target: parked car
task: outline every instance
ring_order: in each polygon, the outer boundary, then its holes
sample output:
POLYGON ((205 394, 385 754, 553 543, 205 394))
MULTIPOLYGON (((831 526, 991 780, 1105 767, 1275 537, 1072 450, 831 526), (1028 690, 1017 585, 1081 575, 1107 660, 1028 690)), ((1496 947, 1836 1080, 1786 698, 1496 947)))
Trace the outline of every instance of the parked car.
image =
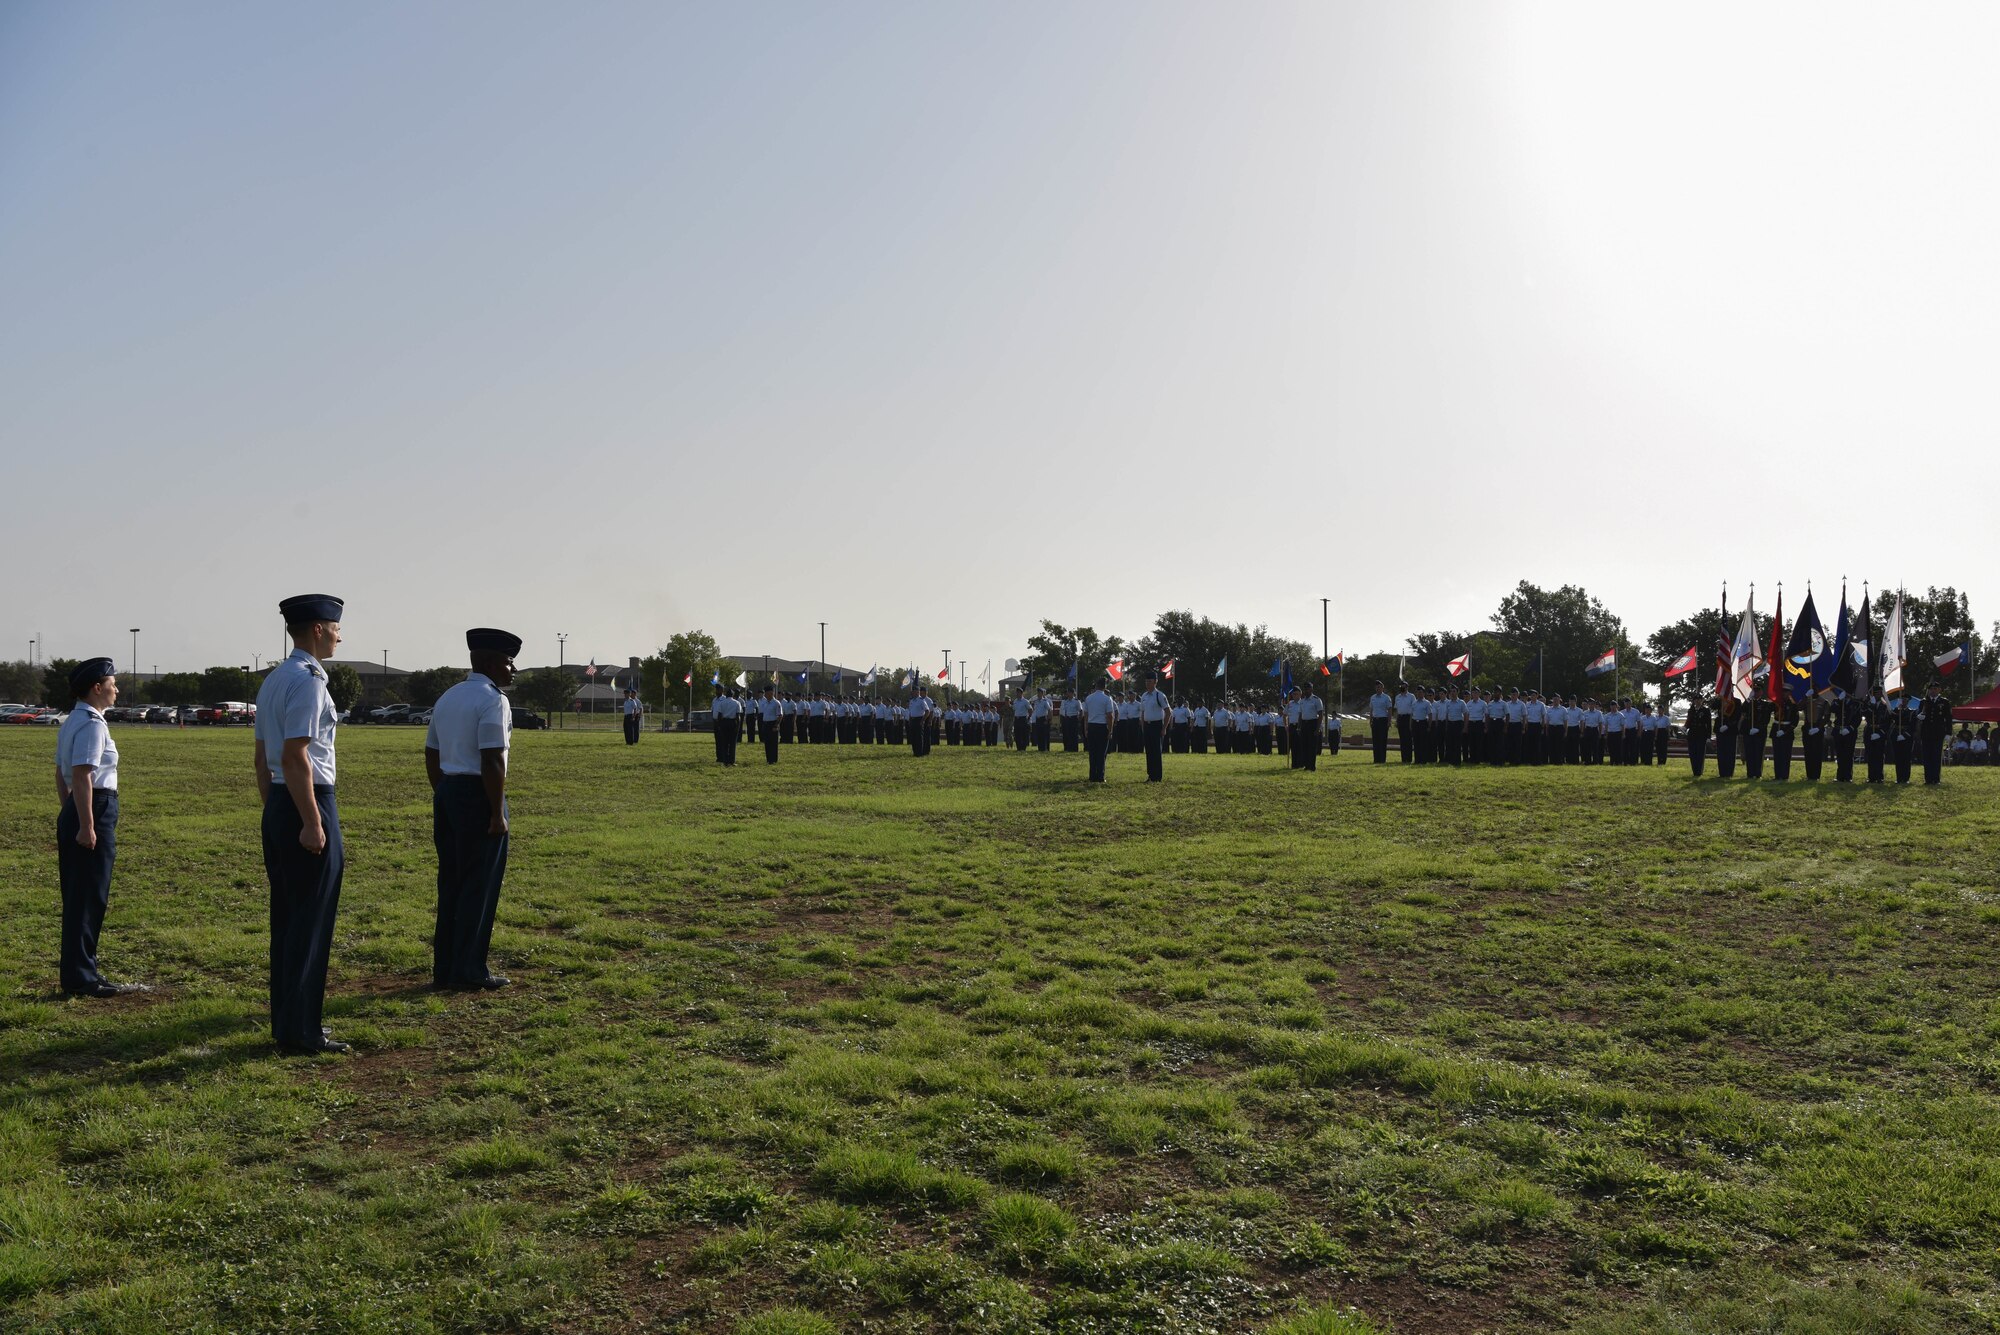
POLYGON ((532 711, 521 707, 513 707, 512 712, 513 728, 529 730, 546 729, 551 725, 547 719, 532 711))
POLYGON ((432 718, 432 710, 428 708, 414 709, 402 718, 404 723, 416 725, 428 725, 432 718))
POLYGON ((10 712, 0 713, 0 724, 32 724, 43 710, 36 707, 20 707, 10 712))
POLYGON ((377 723, 388 724, 401 722, 404 716, 409 712, 411 707, 406 704, 394 704, 377 708, 372 715, 372 720, 377 723))
POLYGON ((36 714, 33 719, 34 723, 44 725, 60 725, 66 720, 67 714, 50 710, 36 714))
POLYGON ((166 706, 149 707, 145 712, 145 720, 150 723, 157 724, 171 724, 177 722, 178 712, 175 708, 166 706))

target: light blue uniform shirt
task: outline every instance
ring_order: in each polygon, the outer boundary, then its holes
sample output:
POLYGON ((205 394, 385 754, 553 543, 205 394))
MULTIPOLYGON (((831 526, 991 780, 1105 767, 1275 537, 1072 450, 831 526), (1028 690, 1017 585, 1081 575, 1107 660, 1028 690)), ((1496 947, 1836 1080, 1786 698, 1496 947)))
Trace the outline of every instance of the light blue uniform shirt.
POLYGON ((307 740, 306 752, 314 786, 332 786, 335 781, 335 737, 337 713, 327 688, 325 671, 316 659, 304 650, 297 650, 269 672, 258 694, 254 734, 274 783, 283 784, 282 754, 285 741, 303 738, 307 740))
POLYGON ((1110 722, 1117 709, 1109 696, 1101 690, 1092 692, 1083 702, 1086 723, 1099 724, 1110 722))
POLYGON ((449 776, 478 776, 481 772, 481 751, 493 749, 508 751, 511 737, 511 705, 492 679, 476 672, 448 690, 437 700, 427 732, 426 747, 438 752, 443 773, 449 776))
POLYGON ((118 784, 118 752, 103 714, 92 705, 78 701, 59 728, 56 746, 56 765, 58 776, 65 790, 69 789, 73 766, 84 765, 91 766, 91 783, 94 790, 116 791, 118 784))

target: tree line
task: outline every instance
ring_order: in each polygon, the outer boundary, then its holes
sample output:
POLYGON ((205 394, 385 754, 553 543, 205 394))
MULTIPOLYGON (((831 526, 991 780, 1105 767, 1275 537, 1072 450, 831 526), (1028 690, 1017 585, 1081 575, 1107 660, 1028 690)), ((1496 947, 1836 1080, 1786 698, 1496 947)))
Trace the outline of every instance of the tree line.
MULTIPOLYGON (((1686 692, 1712 688, 1723 618, 1719 608, 1702 609, 1655 629, 1640 646, 1606 604, 1574 584, 1547 589, 1523 580, 1500 600, 1486 627, 1413 633, 1400 648, 1345 657, 1339 684, 1320 672, 1320 650, 1258 627, 1220 622, 1182 609, 1160 613, 1149 633, 1133 639, 1044 620, 1019 661, 1032 686, 1066 691, 1074 663, 1077 680, 1086 692, 1105 676, 1110 661, 1121 658, 1134 669, 1173 664, 1178 693, 1202 699, 1270 695, 1283 679, 1272 675, 1274 663, 1288 663, 1295 683, 1308 676, 1323 694, 1342 689, 1355 700, 1371 691, 1374 681, 1496 690, 1523 689, 1599 698, 1662 683, 1664 669, 1691 647, 1698 653, 1697 668, 1666 684, 1686 692), (1592 678, 1586 670, 1607 651, 1615 651, 1619 668, 1614 676, 1592 678), (1469 657, 1469 673, 1454 678, 1447 665, 1469 657)), ((1986 638, 1975 631, 1966 595, 1950 586, 1905 593, 1907 682, 1916 690, 1929 683, 1935 658, 1963 642, 1972 646, 1972 669, 1946 680, 1952 698, 1965 700, 2000 671, 2000 622, 1986 638)), ((1878 642, 1896 599, 1893 590, 1872 596, 1872 630, 1878 642)), ((1815 606, 1832 633, 1839 603, 1838 593, 1815 606)), ((1788 639, 1798 603, 1788 603, 1779 639, 1788 639)), ((1769 644, 1771 615, 1758 615, 1760 644, 1769 644)), ((1740 607, 1726 623, 1732 637, 1741 619, 1740 607)))

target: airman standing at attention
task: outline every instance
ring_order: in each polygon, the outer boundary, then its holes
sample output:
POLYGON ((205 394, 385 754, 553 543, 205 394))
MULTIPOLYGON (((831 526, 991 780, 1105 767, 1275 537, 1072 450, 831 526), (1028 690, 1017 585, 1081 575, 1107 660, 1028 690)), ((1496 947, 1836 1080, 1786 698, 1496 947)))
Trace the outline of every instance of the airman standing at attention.
POLYGON ((1209 732, 1211 720, 1211 713, 1205 704, 1198 703, 1190 713, 1190 738, 1193 751, 1197 754, 1206 754, 1209 748, 1209 732))
POLYGON ((1692 774, 1696 778, 1703 778, 1712 726, 1712 716, 1708 705, 1702 695, 1696 694, 1691 701, 1686 720, 1688 751, 1692 774))
POLYGON ((627 687, 624 693, 623 706, 623 727, 625 740, 628 745, 636 745, 639 740, 642 724, 643 708, 635 688, 627 687))
POLYGON ((724 687, 713 699, 711 705, 711 720, 718 763, 727 766, 735 766, 742 707, 735 697, 733 688, 724 687))
POLYGON ((1143 674, 1144 689, 1136 702, 1142 747, 1146 758, 1147 782, 1161 782, 1163 778, 1163 764, 1162 760, 1167 722, 1172 706, 1166 694, 1158 689, 1158 672, 1148 668, 1143 674))
POLYGON ((1064 753, 1074 753, 1081 743, 1082 706, 1073 683, 1061 701, 1059 707, 1061 734, 1064 753))
POLYGON ((1925 784, 1933 786, 1941 783, 1944 744, 1950 733, 1952 706, 1944 694, 1941 680, 1933 678, 1928 693, 1919 704, 1919 732, 1922 749, 1925 784))
POLYGON ((1024 752, 1028 749, 1032 707, 1031 703, 1024 691, 1017 693, 1012 704, 1013 730, 1013 742, 1017 752, 1024 752))
POLYGON ((905 708, 907 732, 914 757, 928 756, 930 748, 930 735, 929 724, 933 706, 927 692, 927 685, 919 682, 905 708))
POLYGON ((268 673, 259 691, 254 726, 254 769, 263 809, 261 834, 270 894, 270 995, 274 1039, 281 1051, 294 1054, 345 1053, 350 1045, 334 1040, 322 1027, 325 984, 344 865, 344 851, 334 787, 336 713, 322 664, 339 644, 344 601, 328 595, 303 595, 285 599, 278 607, 295 650, 268 673))
POLYGON ((1171 713, 1171 748, 1174 754, 1183 755, 1189 753, 1192 718, 1192 711, 1189 707, 1176 704, 1171 713))
POLYGON ((1301 686, 1293 741, 1294 757, 1304 751, 1303 769, 1316 772, 1317 761, 1321 746, 1325 709, 1309 682, 1301 686))
POLYGON ((767 683, 762 689, 760 697, 752 703, 760 721, 760 731, 768 766, 778 763, 780 732, 779 723, 782 716, 782 705, 778 698, 774 685, 767 683))
POLYGON ((1415 709, 1417 697, 1410 689, 1407 682, 1399 681, 1397 694, 1393 697, 1393 709, 1401 763, 1410 764, 1416 761, 1416 724, 1415 709))
POLYGON ((1030 717, 1031 736, 1038 752, 1047 753, 1051 748, 1051 716, 1054 703, 1045 690, 1038 690, 1032 705, 1030 717))
MULTIPOLYGON (((498 989, 510 981, 492 973, 488 965, 490 941, 509 849, 510 832, 506 800, 512 720, 509 702, 503 691, 513 680, 521 638, 501 630, 476 627, 465 634, 473 672, 437 700, 426 737, 425 767, 433 794, 433 838, 438 860, 433 985, 440 989, 498 989)), ((628 742, 634 715, 627 710, 628 742)))
POLYGON ((56 824, 57 862, 62 911, 59 947, 59 984, 65 996, 107 998, 148 990, 141 984, 113 984, 97 967, 97 943, 108 908, 119 814, 119 753, 103 712, 114 705, 119 691, 111 658, 100 657, 83 660, 70 670, 68 681, 75 702, 60 727, 56 742, 56 780, 59 802, 56 824))
POLYGON ((1375 689, 1369 700, 1369 716, 1373 762, 1378 765, 1386 763, 1389 728, 1392 714, 1396 716, 1399 725, 1403 722, 1400 701, 1401 697, 1392 697, 1386 692, 1385 683, 1378 679, 1374 684, 1375 689))
POLYGON ((1110 734, 1116 718, 1116 706, 1106 689, 1109 679, 1082 701, 1085 744, 1089 762, 1089 782, 1105 783, 1105 757, 1110 745, 1110 734))

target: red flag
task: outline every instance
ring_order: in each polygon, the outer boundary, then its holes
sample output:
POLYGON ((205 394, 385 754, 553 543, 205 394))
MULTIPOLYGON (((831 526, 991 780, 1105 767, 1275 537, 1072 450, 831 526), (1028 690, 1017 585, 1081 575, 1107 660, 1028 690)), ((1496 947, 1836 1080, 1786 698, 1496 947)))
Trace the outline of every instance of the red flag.
POLYGON ((1446 665, 1448 673, 1454 677, 1466 673, 1469 669, 1469 653, 1450 660, 1446 665))
POLYGON ((947 680, 949 675, 949 664, 947 663, 945 667, 941 668, 936 678, 941 681, 947 680))
POLYGON ((1175 666, 1178 659, 1169 659, 1162 669, 1162 677, 1169 680, 1173 679, 1175 666))
POLYGON ((1672 678, 1694 670, 1697 666, 1697 653, 1696 648, 1692 646, 1679 657, 1662 673, 1665 678, 1672 678))
POLYGON ((693 677, 691 669, 684 677, 684 684, 691 685, 693 677))
POLYGON ((1107 674, 1113 681, 1122 681, 1125 674, 1123 657, 1119 656, 1111 659, 1107 665, 1107 674))
POLYGON ((1780 637, 1783 631, 1782 589, 1780 589, 1776 611, 1773 618, 1768 650, 1765 656, 1766 662, 1770 667, 1767 683, 1767 697, 1774 703, 1780 699, 1783 686, 1781 679, 1783 674, 1780 666, 1784 661, 1784 649, 1780 637))

